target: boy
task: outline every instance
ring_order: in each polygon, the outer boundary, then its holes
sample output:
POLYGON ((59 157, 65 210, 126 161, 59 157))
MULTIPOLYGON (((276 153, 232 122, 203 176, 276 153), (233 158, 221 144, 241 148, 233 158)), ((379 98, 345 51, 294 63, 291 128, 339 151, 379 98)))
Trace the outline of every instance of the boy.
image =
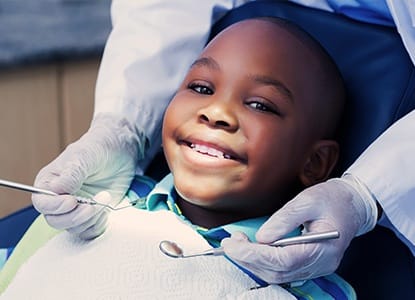
MULTIPOLYGON (((90 242, 76 240, 67 232, 59 234, 47 243, 23 266, 3 296, 9 298, 33 295, 40 298, 51 297, 85 298, 92 297, 125 298, 213 298, 258 298, 289 299, 313 297, 320 299, 354 299, 354 291, 343 281, 334 275, 309 281, 298 287, 267 286, 261 279, 226 261, 226 257, 201 257, 190 259, 173 259, 164 256, 157 249, 158 242, 165 239, 173 240, 190 252, 203 250, 210 245, 218 246, 223 238, 237 231, 243 231, 251 240, 257 228, 276 210, 303 188, 327 179, 337 160, 339 147, 333 139, 345 98, 341 78, 334 64, 318 44, 298 28, 282 20, 266 18, 243 21, 229 27, 212 40, 193 64, 166 111, 162 131, 164 152, 172 174, 163 179, 139 206, 147 210, 124 210, 111 215, 108 231, 102 236, 90 242), (32 276, 41 270, 42 277, 32 276)), ((109 197, 107 193, 97 195, 97 199, 109 197)))

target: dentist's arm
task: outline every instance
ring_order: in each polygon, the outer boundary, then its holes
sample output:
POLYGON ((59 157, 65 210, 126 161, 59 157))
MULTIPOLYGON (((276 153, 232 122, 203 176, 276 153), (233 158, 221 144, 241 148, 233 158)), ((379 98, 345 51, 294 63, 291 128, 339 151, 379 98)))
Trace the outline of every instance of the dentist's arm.
POLYGON ((392 229, 397 235, 409 248, 415 257, 415 208, 414 204, 415 194, 415 182, 414 178, 415 162, 415 109, 393 125, 364 152, 361 157, 345 172, 351 174, 365 184, 369 192, 382 208, 383 214, 379 222, 379 224, 392 229))
POLYGON ((74 194, 92 197, 100 191, 107 190, 111 193, 112 197, 105 198, 113 204, 118 203, 126 192, 135 173, 144 169, 161 145, 160 130, 164 111, 186 71, 191 63, 204 46, 208 37, 211 24, 232 7, 234 1, 229 0, 215 1, 146 1, 114 0, 111 9, 113 28, 106 46, 97 81, 94 117, 89 130, 83 137, 66 148, 60 156, 40 171, 35 181, 37 187, 49 189, 61 195, 56 197, 52 196, 35 195, 31 198, 37 210, 45 215, 47 222, 52 226, 59 229, 65 229, 85 239, 90 239, 104 233, 108 211, 97 206, 78 205, 75 198, 69 195, 74 194))
POLYGON ((269 243, 282 237, 301 224, 305 224, 307 231, 316 232, 336 229, 340 231, 340 238, 322 243, 298 245, 277 248, 250 243, 244 236, 238 235, 223 241, 225 252, 233 259, 270 283, 281 283, 317 277, 334 272, 338 266, 348 245, 353 238, 372 229, 377 219, 377 204, 381 205, 384 214, 390 221, 389 226, 398 233, 398 237, 415 253, 415 209, 413 203, 415 192, 414 172, 415 166, 415 110, 396 123, 374 142, 347 171, 343 178, 330 180, 324 183, 306 189, 271 217, 256 234, 259 243, 269 243))

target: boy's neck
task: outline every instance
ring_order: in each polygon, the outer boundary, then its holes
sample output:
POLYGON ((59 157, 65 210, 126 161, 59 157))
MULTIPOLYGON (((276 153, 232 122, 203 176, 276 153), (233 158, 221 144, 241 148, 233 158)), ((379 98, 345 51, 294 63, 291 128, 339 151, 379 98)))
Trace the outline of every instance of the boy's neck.
POLYGON ((206 208, 193 204, 185 200, 178 196, 175 202, 178 206, 185 217, 194 224, 205 228, 209 229, 228 224, 236 222, 242 220, 251 218, 260 217, 259 215, 257 216, 248 215, 244 213, 233 212, 227 211, 219 211, 206 208))

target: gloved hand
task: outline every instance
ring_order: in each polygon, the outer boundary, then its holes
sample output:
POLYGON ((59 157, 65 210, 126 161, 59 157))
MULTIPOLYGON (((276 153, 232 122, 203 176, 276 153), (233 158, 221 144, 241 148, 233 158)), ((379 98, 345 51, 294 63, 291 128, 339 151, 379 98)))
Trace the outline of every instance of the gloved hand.
POLYGON ((58 229, 65 229, 78 235, 84 239, 93 239, 104 232, 108 210, 99 205, 93 206, 78 203, 73 195, 85 197, 92 197, 102 190, 110 191, 111 196, 98 199, 107 204, 115 205, 119 203, 126 192, 135 174, 135 169, 138 159, 143 158, 145 140, 144 136, 137 134, 132 125, 125 120, 102 114, 95 117, 89 130, 77 141, 70 145, 53 161, 41 170, 36 177, 34 186, 56 192, 60 196, 50 196, 38 194, 33 194, 32 201, 35 208, 44 215, 48 224, 58 229))
POLYGON ((318 277, 332 273, 337 269, 345 251, 352 239, 357 235, 362 234, 370 230, 375 226, 377 218, 377 209, 375 200, 365 187, 349 174, 339 179, 332 179, 328 181, 311 187, 303 191, 274 214, 270 218, 259 230, 256 235, 257 243, 251 243, 244 234, 239 233, 221 242, 226 254, 237 263, 251 271, 262 279, 269 283, 285 283, 318 277), (307 232, 320 232, 338 230, 340 234, 340 238, 316 243, 301 244, 282 247, 273 247, 265 245, 283 237, 302 224, 307 232))

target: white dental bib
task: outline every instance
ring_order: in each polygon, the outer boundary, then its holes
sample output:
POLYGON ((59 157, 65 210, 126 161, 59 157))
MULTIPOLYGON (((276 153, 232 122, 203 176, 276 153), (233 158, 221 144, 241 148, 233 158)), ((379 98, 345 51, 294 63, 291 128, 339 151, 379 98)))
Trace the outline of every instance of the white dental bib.
POLYGON ((278 285, 251 290, 258 285, 248 276, 222 256, 212 257, 197 257, 185 259, 174 259, 162 254, 158 248, 161 240, 175 240, 187 253, 205 250, 210 247, 206 240, 171 212, 167 211, 152 212, 133 208, 110 213, 107 231, 95 240, 83 241, 66 232, 62 232, 49 241, 32 256, 20 269, 0 299, 207 299, 296 299, 278 285))

